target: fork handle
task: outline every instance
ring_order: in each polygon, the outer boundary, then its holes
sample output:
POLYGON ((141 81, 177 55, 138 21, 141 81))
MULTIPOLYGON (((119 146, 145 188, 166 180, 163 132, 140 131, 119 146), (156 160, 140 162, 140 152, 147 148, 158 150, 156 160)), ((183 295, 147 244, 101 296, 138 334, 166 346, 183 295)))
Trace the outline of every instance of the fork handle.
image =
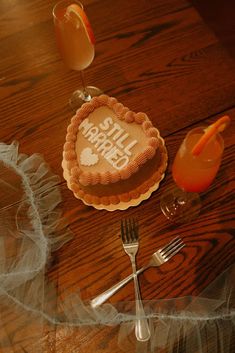
POLYGON ((145 314, 142 302, 141 297, 138 280, 136 268, 135 258, 131 257, 132 269, 133 269, 134 285, 135 290, 136 306, 136 314, 137 318, 135 328, 135 334, 138 341, 148 341, 150 337, 150 331, 148 323, 148 321, 145 317, 144 318, 145 314))
MULTIPOLYGON (((134 275, 133 272, 132 274, 128 276, 110 288, 94 298, 90 301, 90 305, 94 308, 102 304, 107 300, 119 290, 123 287, 129 282, 133 279, 134 275)), ((148 268, 150 266, 144 266, 135 273, 138 275, 148 268)))

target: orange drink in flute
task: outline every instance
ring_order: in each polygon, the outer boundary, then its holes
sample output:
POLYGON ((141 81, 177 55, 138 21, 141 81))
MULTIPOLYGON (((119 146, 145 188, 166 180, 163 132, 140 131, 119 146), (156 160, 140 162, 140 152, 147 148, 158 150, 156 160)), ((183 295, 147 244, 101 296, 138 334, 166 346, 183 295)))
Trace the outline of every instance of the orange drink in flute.
POLYGON ((218 120, 218 121, 206 128, 200 127, 191 130, 186 136, 178 150, 173 163, 172 172, 173 178, 179 189, 172 190, 161 198, 161 208, 164 214, 170 219, 176 222, 181 223, 191 220, 197 216, 200 210, 200 199, 198 193, 205 191, 212 183, 216 175, 220 165, 224 148, 224 143, 220 133, 230 121, 229 116, 224 116, 218 120))
POLYGON ((75 110, 81 106, 84 102, 89 101, 92 97, 100 94, 101 92, 98 88, 91 86, 86 87, 84 80, 83 70, 91 64, 94 58, 95 52, 95 39, 92 28, 85 13, 81 2, 77 1, 62 0, 57 3, 54 8, 53 11, 54 22, 57 45, 63 61, 68 68, 73 70, 80 71, 81 75, 82 88, 74 92, 70 100, 71 107, 75 110))

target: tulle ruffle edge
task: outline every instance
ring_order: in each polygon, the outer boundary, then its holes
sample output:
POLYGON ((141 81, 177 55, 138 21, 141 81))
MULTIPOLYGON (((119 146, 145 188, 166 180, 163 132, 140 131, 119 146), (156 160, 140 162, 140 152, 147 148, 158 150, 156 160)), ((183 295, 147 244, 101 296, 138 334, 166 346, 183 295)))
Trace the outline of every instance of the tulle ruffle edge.
MULTIPOLYGON (((82 329, 92 331, 97 328, 120 326, 118 338, 118 345, 123 351, 140 353, 155 352, 187 352, 227 353, 234 342, 235 330, 235 292, 234 280, 235 266, 231 266, 222 274, 198 297, 175 298, 168 300, 145 301, 144 305, 151 332, 151 340, 146 343, 137 342, 134 335, 135 319, 135 302, 118 303, 115 305, 105 304, 95 309, 81 299, 80 293, 75 293, 60 301, 55 286, 46 279, 46 265, 52 251, 57 249, 71 238, 71 234, 64 225, 58 231, 58 226, 61 221, 61 212, 56 209, 61 200, 59 188, 60 179, 53 174, 41 156, 37 155, 27 156, 18 152, 18 144, 15 142, 10 145, 0 143, 0 161, 13 170, 21 177, 25 195, 18 207, 28 209, 27 213, 31 226, 28 230, 16 221, 17 226, 25 237, 26 241, 15 261, 10 264, 4 261, 0 262, 0 295, 1 299, 0 322, 0 328, 4 330, 7 325, 7 316, 3 313, 9 309, 15 311, 19 322, 19 327, 23 327, 23 322, 31 320, 37 334, 37 345, 42 340, 44 327, 49 326, 68 331, 74 331, 82 329)), ((14 338, 6 334, 0 342, 0 347, 9 347, 15 345, 14 338)), ((0 257, 4 259, 7 249, 4 243, 4 239, 0 237, 0 257)), ((35 346, 30 352, 36 353, 35 346)), ((47 352, 44 348, 40 352, 47 352)), ((31 331, 29 337, 33 336, 31 331)))

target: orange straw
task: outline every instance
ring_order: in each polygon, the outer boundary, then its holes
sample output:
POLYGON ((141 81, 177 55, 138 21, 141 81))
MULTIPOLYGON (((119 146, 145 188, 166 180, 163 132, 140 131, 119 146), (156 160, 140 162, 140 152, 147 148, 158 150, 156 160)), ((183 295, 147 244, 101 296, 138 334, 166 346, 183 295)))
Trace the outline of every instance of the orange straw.
POLYGON ((193 148, 192 153, 194 156, 198 156, 203 150, 206 145, 210 139, 214 136, 219 132, 222 132, 227 126, 230 122, 231 120, 229 116, 225 115, 217 120, 216 122, 208 126, 209 127, 205 129, 205 132, 193 148))

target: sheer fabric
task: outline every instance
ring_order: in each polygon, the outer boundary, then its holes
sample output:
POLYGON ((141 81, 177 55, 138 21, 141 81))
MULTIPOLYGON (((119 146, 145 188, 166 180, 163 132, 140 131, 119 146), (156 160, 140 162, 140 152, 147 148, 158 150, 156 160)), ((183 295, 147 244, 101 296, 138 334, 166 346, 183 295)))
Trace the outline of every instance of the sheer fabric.
POLYGON ((235 351, 235 266, 231 266, 223 273, 199 296, 144 302, 146 316, 150 322, 151 338, 146 344, 137 342, 134 334, 135 302, 122 302, 115 305, 105 304, 96 309, 92 309, 87 302, 83 301, 78 293, 61 300, 53 284, 48 281, 45 270, 53 252, 71 239, 71 234, 64 225, 60 212, 57 207, 61 200, 59 189, 59 178, 52 174, 42 157, 38 155, 27 156, 19 153, 17 142, 10 145, 0 143, 0 316, 0 353, 20 352, 34 353, 65 352, 95 352, 97 347, 93 347, 92 337, 98 332, 100 339, 100 346, 104 345, 103 335, 113 337, 112 347, 116 344, 116 351, 144 353, 149 352, 226 353, 235 351))

